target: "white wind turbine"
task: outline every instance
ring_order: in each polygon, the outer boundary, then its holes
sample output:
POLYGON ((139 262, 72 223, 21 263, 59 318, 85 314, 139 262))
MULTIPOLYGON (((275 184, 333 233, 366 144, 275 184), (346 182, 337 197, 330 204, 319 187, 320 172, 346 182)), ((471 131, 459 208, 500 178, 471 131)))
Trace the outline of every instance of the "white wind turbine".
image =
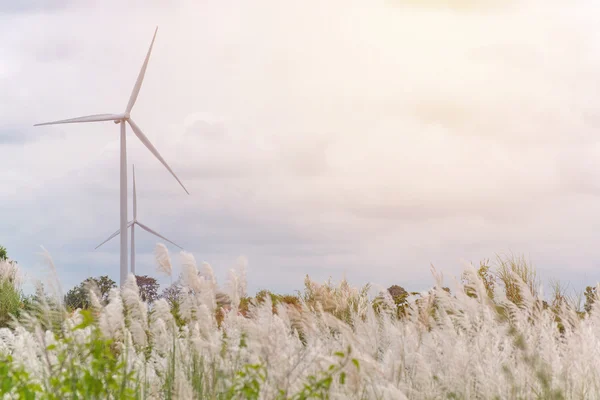
POLYGON ((120 232, 122 232, 120 246, 120 284, 123 285, 127 277, 127 237, 126 232, 128 224, 127 211, 127 174, 126 167, 127 163, 126 148, 126 122, 128 123, 135 134, 140 140, 150 151, 167 169, 179 183, 188 194, 190 194, 185 187, 153 145, 146 136, 130 117, 130 113, 134 106, 141 88, 158 28, 157 26, 152 41, 144 62, 133 89, 128 103, 124 112, 120 114, 99 114, 69 119, 38 124, 33 126, 58 124, 79 123, 107 121, 114 121, 115 124, 120 124, 120 232))
MULTIPOLYGON (((137 225, 148 232, 178 247, 183 250, 183 248, 172 241, 166 238, 158 233, 137 220, 137 200, 135 178, 135 170, 133 166, 132 176, 133 174, 133 219, 127 224, 127 228, 131 228, 131 273, 135 275, 135 230, 135 225, 137 225)), ((121 233, 121 230, 119 229, 109 237, 105 241, 98 245, 95 249, 97 249, 109 241, 113 238, 121 233)))

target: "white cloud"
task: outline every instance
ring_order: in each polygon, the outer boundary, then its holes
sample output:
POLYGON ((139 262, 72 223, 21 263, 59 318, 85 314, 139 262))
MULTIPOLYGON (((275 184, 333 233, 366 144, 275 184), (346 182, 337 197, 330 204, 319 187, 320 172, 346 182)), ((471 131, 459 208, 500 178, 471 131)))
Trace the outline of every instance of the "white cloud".
MULTIPOLYGON (((35 122, 100 112, 119 112, 125 105, 155 25, 161 26, 134 118, 193 194, 189 198, 132 134, 128 139, 128 162, 137 164, 140 204, 149 223, 174 240, 185 242, 209 261, 229 262, 242 252, 249 257, 250 289, 263 285, 262 273, 268 273, 272 284, 285 289, 300 286, 299 276, 342 271, 355 280, 373 279, 382 283, 429 282, 429 261, 456 272, 461 258, 473 260, 511 249, 533 253, 539 267, 555 273, 559 261, 580 271, 592 271, 597 254, 590 225, 600 214, 594 198, 598 116, 600 49, 598 5, 591 1, 446 2, 375 1, 281 2, 262 0, 254 2, 183 1, 167 5, 120 4, 116 14, 112 2, 66 8, 48 13, 21 13, 2 17, 15 33, 1 53, 7 56, 0 65, 0 128, 15 127, 44 138, 3 153, 4 177, 13 190, 0 198, 3 204, 16 207, 9 223, 23 227, 35 219, 36 230, 0 231, 0 241, 27 259, 33 241, 46 243, 58 263, 84 277, 75 263, 97 264, 101 257, 87 250, 113 231, 118 220, 118 128, 112 124, 30 128, 35 122)), ((109 248, 116 264, 117 245, 109 248)))

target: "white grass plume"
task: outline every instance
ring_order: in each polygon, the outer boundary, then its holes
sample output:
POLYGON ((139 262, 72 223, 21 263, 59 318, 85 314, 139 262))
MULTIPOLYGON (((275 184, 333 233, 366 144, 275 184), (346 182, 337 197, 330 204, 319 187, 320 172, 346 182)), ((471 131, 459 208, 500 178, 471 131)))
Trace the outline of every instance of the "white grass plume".
POLYGON ((8 281, 16 287, 18 287, 22 284, 23 278, 19 268, 15 262, 8 260, 0 260, 0 281, 8 281))
POLYGON ((158 268, 158 271, 172 278, 172 266, 171 261, 167 247, 163 243, 158 243, 155 248, 155 256, 158 268))
MULTIPOLYGON (((581 317, 566 302, 555 309, 543 307, 539 294, 517 276, 509 282, 522 292, 516 305, 499 292, 496 300, 490 298, 472 267, 466 267, 464 281, 457 282, 451 294, 443 289, 440 275, 432 271, 436 285, 408 305, 406 316, 400 318, 392 311, 376 312, 365 290, 352 287, 348 283, 316 285, 307 278, 305 295, 296 308, 281 303, 274 308, 269 295, 262 303, 252 303, 244 316, 234 307, 217 321, 216 297, 221 291, 209 275, 199 275, 194 256, 183 253, 182 296, 178 326, 166 300, 157 300, 152 311, 141 301, 132 275, 122 290, 112 289, 106 306, 94 301, 94 311, 99 313, 98 325, 106 336, 111 337, 134 371, 144 371, 148 383, 147 398, 158 398, 167 376, 172 376, 174 394, 195 397, 193 379, 202 379, 203 388, 211 388, 213 394, 227 390, 245 365, 258 364, 266 369, 258 398, 274 398, 282 389, 290 396, 305 387, 309 376, 318 376, 341 359, 335 352, 348 353, 360 365, 358 370, 351 361, 339 367, 346 373, 346 384, 340 384, 338 375, 332 382, 330 399, 372 398, 417 400, 435 398, 531 398, 536 393, 543 398, 599 398, 600 391, 600 301, 595 302, 590 313, 581 317)), ((0 330, 0 354, 8 353, 33 376, 43 382, 57 363, 61 341, 38 321, 35 327, 18 326, 13 330, 0 330), (57 350, 47 350, 48 344, 56 344, 57 350)), ((64 320, 63 333, 78 343, 90 339, 89 329, 71 335, 70 329, 81 321, 81 314, 75 313, 64 320)), ((236 275, 232 293, 239 295, 243 277, 236 275)), ((381 306, 392 307, 391 299, 384 297, 381 306)), ((89 368, 84 359, 80 368, 89 368)))

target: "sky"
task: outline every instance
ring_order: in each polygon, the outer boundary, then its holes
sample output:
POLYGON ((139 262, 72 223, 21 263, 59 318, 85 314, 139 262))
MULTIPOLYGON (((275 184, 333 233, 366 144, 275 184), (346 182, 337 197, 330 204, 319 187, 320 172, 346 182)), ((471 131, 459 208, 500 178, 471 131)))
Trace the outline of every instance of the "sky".
MULTIPOLYGON (((35 123, 99 113, 122 113, 157 25, 159 29, 146 77, 132 116, 190 191, 189 196, 130 131, 127 139, 128 165, 136 164, 139 220, 185 248, 200 262, 210 262, 222 284, 229 269, 247 262, 248 291, 266 288, 283 293, 301 289, 306 275, 318 281, 348 279, 352 284, 399 285, 417 291, 432 285, 430 265, 443 273, 449 287, 467 263, 507 254, 526 255, 544 279, 557 279, 576 289, 600 281, 600 248, 596 229, 600 224, 600 7, 595 0, 306 0, 301 2, 273 0, 18 1, 0 0, 0 216, 0 242, 21 266, 28 280, 47 279, 47 266, 40 254, 42 246, 52 255, 61 284, 66 290, 89 276, 108 275, 119 281, 119 239, 93 249, 119 227, 119 129, 112 122, 33 127, 35 123)), ((136 230, 137 273, 158 276, 153 254, 157 239, 136 230)), ((179 269, 178 249, 169 245, 176 275, 179 269)))

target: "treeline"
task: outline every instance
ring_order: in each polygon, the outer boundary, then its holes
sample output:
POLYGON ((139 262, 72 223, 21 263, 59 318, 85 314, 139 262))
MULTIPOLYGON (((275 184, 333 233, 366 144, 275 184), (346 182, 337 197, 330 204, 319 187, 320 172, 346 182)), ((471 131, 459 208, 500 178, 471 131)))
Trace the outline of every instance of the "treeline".
MULTIPOLYGON (((489 260, 482 261, 475 271, 475 277, 463 273, 462 288, 468 296, 475 297, 481 289, 493 304, 508 301, 520 306, 526 296, 537 298, 541 286, 535 270, 523 257, 497 257, 494 267, 489 260)), ((303 304, 314 310, 319 308, 349 323, 350 314, 366 304, 357 304, 357 299, 367 299, 371 287, 366 285, 350 296, 351 291, 347 282, 342 281, 337 287, 330 282, 320 285, 311 281, 307 275, 304 290, 293 294, 277 294, 265 289, 261 290, 254 296, 243 296, 239 299, 238 312, 245 316, 251 309, 251 305, 270 301, 274 314, 281 305, 301 310, 303 304)), ((5 248, 0 246, 0 327, 8 326, 12 318, 18 318, 25 311, 33 311, 36 304, 44 303, 49 304, 56 303, 56 296, 49 295, 40 283, 35 294, 27 296, 22 293, 17 275, 17 264, 9 259, 5 248)), ((64 308, 69 312, 92 307, 92 295, 102 306, 108 303, 111 290, 117 288, 116 282, 106 276, 90 277, 68 291, 62 298, 64 308)), ((162 291, 156 279, 147 275, 135 277, 140 296, 151 307, 158 298, 164 298, 170 306, 172 313, 179 325, 185 324, 180 312, 184 290, 193 290, 182 284, 181 277, 162 291)), ((581 317, 590 312, 597 296, 597 286, 588 286, 583 293, 568 295, 566 286, 553 282, 551 297, 541 301, 540 307, 558 310, 562 307, 571 308, 581 317)), ((409 291, 395 283, 371 300, 368 306, 380 310, 386 309, 395 313, 399 319, 406 316, 411 304, 418 305, 423 297, 422 293, 409 291)), ((218 322, 231 307, 231 299, 224 292, 217 292, 216 297, 218 322)), ((442 287, 448 293, 452 294, 450 287, 442 287)), ((434 287, 427 294, 434 292, 434 287)))

